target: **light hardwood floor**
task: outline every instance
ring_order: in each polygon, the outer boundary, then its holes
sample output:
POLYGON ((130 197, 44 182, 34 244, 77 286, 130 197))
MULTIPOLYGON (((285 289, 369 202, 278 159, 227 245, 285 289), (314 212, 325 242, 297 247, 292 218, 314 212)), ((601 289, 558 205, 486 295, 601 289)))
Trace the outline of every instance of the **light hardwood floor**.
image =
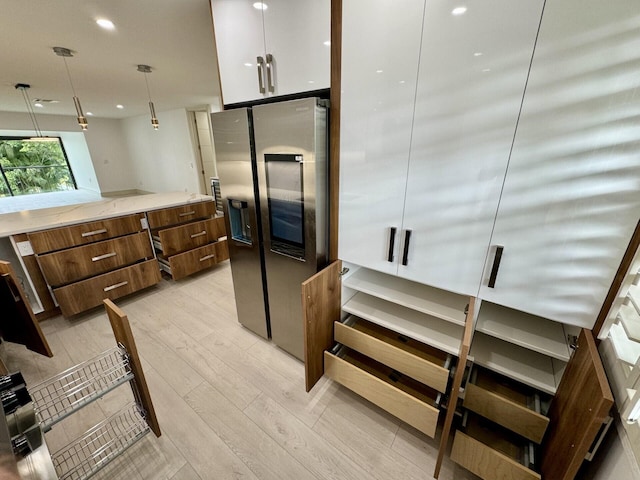
MULTIPOLYGON (((131 322, 162 432, 160 439, 150 433, 96 476, 100 479, 173 479, 177 480, 264 479, 282 480, 329 479, 418 480, 432 478, 438 443, 324 377, 308 395, 304 390, 304 367, 302 363, 237 323, 230 268, 226 262, 210 270, 178 282, 165 279, 157 286, 117 302, 131 322)), ((49 360, 14 344, 4 343, 1 352, 10 369, 22 371, 28 384, 32 385, 113 346, 114 340, 104 309, 97 309, 69 320, 58 316, 41 324, 55 355, 49 360)), ((128 386, 121 387, 55 426, 46 436, 52 453, 133 399, 128 386)), ((440 477, 444 480, 477 478, 446 459, 440 477)))

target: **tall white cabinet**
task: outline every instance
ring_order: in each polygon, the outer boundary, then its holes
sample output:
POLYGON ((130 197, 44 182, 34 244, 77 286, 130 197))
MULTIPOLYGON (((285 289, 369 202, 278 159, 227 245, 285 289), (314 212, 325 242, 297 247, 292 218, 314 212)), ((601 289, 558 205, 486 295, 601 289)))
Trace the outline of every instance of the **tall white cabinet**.
POLYGON ((343 3, 343 32, 341 112, 339 255, 351 262, 387 273, 397 273, 406 182, 422 29, 422 15, 425 0, 409 0, 400 8, 392 2, 371 2, 363 0, 350 0, 343 3))
POLYGON ((294 2, 283 0, 267 0, 260 2, 249 0, 211 0, 219 68, 224 104, 230 104, 258 100, 273 96, 284 95, 328 88, 330 83, 330 0, 298 0, 294 2))
POLYGON ((448 0, 434 0, 426 3, 410 157, 403 218, 403 232, 412 231, 405 262, 400 261, 398 273, 402 277, 466 295, 476 295, 483 268, 518 117, 543 6, 543 0, 490 0, 469 4, 466 13, 459 15, 452 14, 454 5, 448 0))
POLYGON ((568 324, 592 328, 640 214, 640 122, 640 80, 638 55, 640 39, 629 23, 639 10, 634 2, 618 0, 604 4, 598 0, 570 1, 549 0, 546 6, 514 145, 491 241, 492 246, 479 296, 490 301, 568 324), (499 268, 494 268, 494 253, 499 246, 503 247, 499 268), (488 285, 492 270, 497 270, 493 289, 488 285))

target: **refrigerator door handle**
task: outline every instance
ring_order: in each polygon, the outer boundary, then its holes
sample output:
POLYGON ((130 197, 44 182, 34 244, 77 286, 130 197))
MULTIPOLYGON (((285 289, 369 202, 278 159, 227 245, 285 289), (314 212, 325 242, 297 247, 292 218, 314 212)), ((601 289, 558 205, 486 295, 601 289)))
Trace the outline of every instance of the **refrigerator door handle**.
POLYGON ((259 88, 259 92, 263 94, 266 92, 264 84, 264 59, 262 56, 258 56, 257 59, 257 68, 258 74, 259 88))
POLYGON ((267 54, 266 58, 267 85, 269 93, 275 93, 275 86, 273 80, 273 58, 272 54, 267 54))

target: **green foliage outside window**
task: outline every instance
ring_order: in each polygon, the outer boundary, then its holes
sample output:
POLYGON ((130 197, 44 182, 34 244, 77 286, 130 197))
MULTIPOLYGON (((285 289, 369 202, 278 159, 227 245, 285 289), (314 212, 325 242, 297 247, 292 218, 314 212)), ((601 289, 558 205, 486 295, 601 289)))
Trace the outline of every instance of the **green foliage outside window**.
POLYGON ((59 191, 76 189, 75 183, 59 139, 48 139, 43 140, 19 139, 0 139, 0 170, 3 175, 0 179, 0 196, 18 195, 59 191))

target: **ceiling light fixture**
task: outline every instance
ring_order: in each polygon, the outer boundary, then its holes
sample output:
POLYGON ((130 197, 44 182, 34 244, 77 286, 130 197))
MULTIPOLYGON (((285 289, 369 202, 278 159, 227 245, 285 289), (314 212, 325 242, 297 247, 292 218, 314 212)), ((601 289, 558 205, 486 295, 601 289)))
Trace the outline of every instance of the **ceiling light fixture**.
POLYGON ((151 117, 151 123, 155 131, 159 129, 159 123, 156 114, 154 105, 150 95, 149 85, 148 83, 147 74, 151 73, 152 71, 151 67, 147 65, 138 65, 137 68, 138 71, 144 73, 146 86, 149 100, 149 105, 151 117))
POLYGON ((254 4, 253 2, 253 7, 259 10, 265 10, 269 7, 264 3, 262 2, 255 2, 254 4))
POLYGON ((124 106, 121 104, 117 104, 116 107, 118 109, 124 109, 124 106))
POLYGON ((463 14, 467 11, 467 7, 461 6, 453 9, 451 13, 453 14, 451 15, 458 16, 463 14))
POLYGON ((14 84, 14 88, 20 90, 21 92, 29 115, 37 138, 41 138, 43 136, 36 118, 35 111, 34 112, 28 93, 28 89, 32 87, 28 84, 22 83, 14 84))
POLYGON ((100 19, 96 20, 96 22, 99 26, 105 29, 110 30, 114 30, 115 26, 113 22, 107 19, 100 19))
POLYGON ((53 50, 55 54, 63 58, 69 81, 72 89, 73 95, 74 104, 76 109, 78 123, 83 131, 88 130, 88 123, 81 106, 80 101, 76 94, 66 60, 67 57, 72 57, 73 55, 70 49, 62 47, 54 47, 53 50))

